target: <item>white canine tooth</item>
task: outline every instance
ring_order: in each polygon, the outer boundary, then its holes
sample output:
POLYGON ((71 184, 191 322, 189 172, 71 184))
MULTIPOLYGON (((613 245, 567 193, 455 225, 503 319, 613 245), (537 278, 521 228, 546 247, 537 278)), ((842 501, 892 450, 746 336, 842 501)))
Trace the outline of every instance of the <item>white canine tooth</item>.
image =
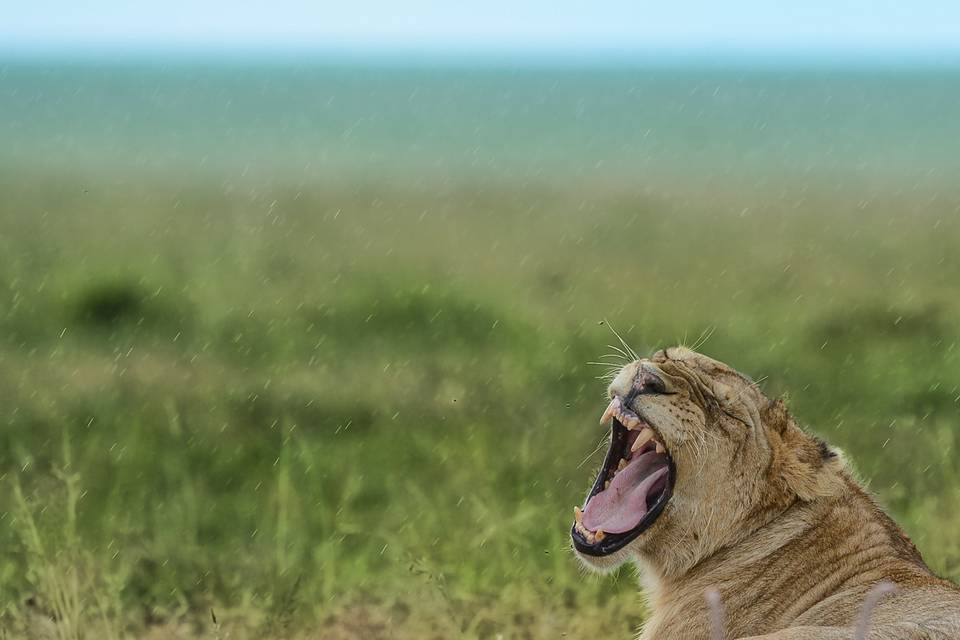
POLYGON ((578 506, 574 506, 574 510, 575 520, 578 524, 581 523, 582 519, 582 511, 580 507, 578 506))
POLYGON ((631 452, 635 452, 645 445, 648 442, 653 439, 655 434, 651 428, 645 427, 639 434, 631 447, 631 452))
POLYGON ((665 448, 660 442, 656 442, 656 453, 658 454, 662 454, 666 452, 665 448))
POLYGON ((600 424, 604 424, 614 416, 619 409, 620 401, 619 397, 615 397, 610 403, 607 407, 602 416, 600 420, 600 424))

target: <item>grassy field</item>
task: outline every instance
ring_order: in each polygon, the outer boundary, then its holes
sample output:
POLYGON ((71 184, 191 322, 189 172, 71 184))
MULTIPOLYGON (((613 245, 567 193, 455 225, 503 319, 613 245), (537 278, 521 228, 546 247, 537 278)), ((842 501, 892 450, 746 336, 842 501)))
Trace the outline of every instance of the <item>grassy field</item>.
POLYGON ((789 393, 790 405, 805 425, 843 448, 939 573, 960 580, 960 194, 894 185, 839 189, 832 184, 708 188, 689 183, 658 191, 616 184, 480 183, 250 185, 151 178, 115 180, 39 171, 0 172, 0 524, 0 638, 474 638, 627 637, 645 616, 630 571, 602 579, 582 574, 567 547, 570 518, 599 465, 604 366, 589 365, 611 354, 612 324, 638 352, 709 336, 701 350, 763 380, 768 394, 789 393))

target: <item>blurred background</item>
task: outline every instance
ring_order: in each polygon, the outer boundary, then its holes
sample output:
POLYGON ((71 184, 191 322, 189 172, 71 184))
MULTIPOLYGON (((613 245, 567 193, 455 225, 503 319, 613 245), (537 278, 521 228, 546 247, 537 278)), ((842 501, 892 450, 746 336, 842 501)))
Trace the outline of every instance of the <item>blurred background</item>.
POLYGON ((567 546, 572 507, 581 501, 602 458, 605 373, 622 363, 614 330, 641 355, 673 343, 692 344, 756 378, 770 396, 786 393, 800 422, 846 451, 862 477, 905 527, 937 573, 960 580, 960 153, 960 8, 949 2, 670 3, 448 3, 164 2, 46 0, 0 8, 0 497, 0 638, 542 638, 572 635, 628 637, 645 616, 631 569, 603 578, 581 574, 567 546))

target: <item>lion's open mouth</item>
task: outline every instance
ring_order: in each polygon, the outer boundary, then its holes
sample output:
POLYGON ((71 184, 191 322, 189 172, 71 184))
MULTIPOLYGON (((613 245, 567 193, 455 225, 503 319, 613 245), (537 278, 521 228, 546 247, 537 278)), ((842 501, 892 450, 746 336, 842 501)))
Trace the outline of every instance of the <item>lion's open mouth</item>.
POLYGON ((572 540, 577 550, 590 556, 604 556, 619 550, 648 528, 659 516, 671 496, 675 477, 675 469, 671 457, 653 428, 623 404, 619 398, 615 398, 604 413, 602 423, 611 418, 611 442, 601 470, 587 498, 583 509, 575 508, 575 522, 571 531, 572 540))

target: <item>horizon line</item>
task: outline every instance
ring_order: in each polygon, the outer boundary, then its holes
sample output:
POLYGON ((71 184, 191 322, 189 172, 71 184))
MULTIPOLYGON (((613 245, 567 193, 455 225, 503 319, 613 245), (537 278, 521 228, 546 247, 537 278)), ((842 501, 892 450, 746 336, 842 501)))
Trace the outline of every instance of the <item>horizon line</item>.
POLYGON ((594 46, 547 47, 415 46, 341 46, 289 45, 285 46, 204 44, 196 43, 177 45, 153 43, 125 44, 115 43, 51 46, 47 43, 22 46, 0 43, 0 63, 35 62, 107 63, 111 65, 190 62, 209 63, 295 63, 399 67, 508 67, 687 66, 769 68, 800 67, 829 68, 938 68, 960 66, 960 46, 949 48, 892 47, 868 50, 854 47, 779 47, 745 46, 658 47, 594 46))

